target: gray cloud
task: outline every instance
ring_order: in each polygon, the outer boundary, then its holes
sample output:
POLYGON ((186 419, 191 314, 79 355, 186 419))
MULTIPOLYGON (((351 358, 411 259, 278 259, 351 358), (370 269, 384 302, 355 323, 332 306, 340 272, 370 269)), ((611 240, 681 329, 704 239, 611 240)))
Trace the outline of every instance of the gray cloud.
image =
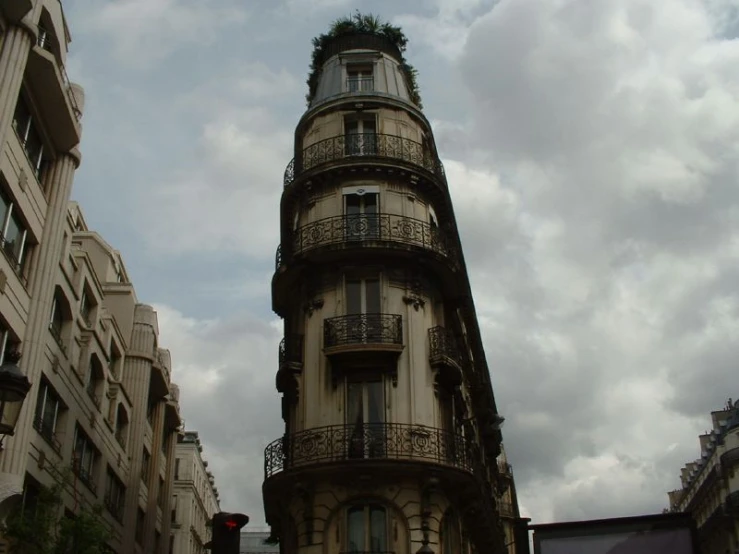
MULTIPOLYGON (((439 0, 423 5, 381 0, 368 7, 405 26, 412 43, 409 57, 419 70, 425 103, 445 162, 499 406, 506 417, 504 436, 524 509, 536 522, 661 511, 668 490, 678 485, 679 465, 699 455, 696 435, 708 426, 708 413, 731 396, 739 321, 736 286, 739 237, 737 47, 728 39, 736 34, 736 11, 728 0, 692 1, 439 0)), ((262 447, 283 432, 274 382, 279 326, 269 311, 269 281, 278 234, 278 204, 284 167, 291 157, 293 128, 302 111, 310 38, 350 7, 341 0, 328 0, 315 10, 299 1, 245 3, 223 0, 207 6, 183 0, 159 0, 146 7, 153 23, 173 13, 163 31, 104 3, 65 5, 74 37, 71 66, 88 91, 83 148, 85 159, 75 189, 92 225, 123 251, 142 300, 159 303, 162 343, 173 350, 174 379, 182 385, 182 411, 189 427, 200 430, 227 507, 261 519, 262 447)))

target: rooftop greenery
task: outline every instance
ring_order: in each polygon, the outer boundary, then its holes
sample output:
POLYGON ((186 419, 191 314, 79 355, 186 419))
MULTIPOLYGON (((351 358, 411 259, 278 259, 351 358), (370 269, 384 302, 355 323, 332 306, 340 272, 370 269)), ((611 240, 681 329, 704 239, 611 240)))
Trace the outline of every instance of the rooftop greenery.
POLYGON ((391 42, 397 47, 401 55, 401 61, 400 66, 407 79, 411 101, 420 107, 422 106, 417 80, 417 70, 407 63, 403 55, 406 49, 408 40, 401 28, 382 21, 378 16, 371 14, 362 14, 357 10, 354 14, 337 19, 331 25, 328 31, 312 39, 313 49, 311 63, 307 82, 309 91, 305 97, 309 105, 317 91, 324 51, 333 39, 342 36, 356 34, 371 34, 387 38, 391 42))

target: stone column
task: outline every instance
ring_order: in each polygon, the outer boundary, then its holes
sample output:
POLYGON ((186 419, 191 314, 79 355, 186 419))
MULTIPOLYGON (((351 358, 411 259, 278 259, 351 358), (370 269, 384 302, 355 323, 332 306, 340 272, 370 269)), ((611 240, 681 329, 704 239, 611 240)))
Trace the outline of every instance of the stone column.
POLYGON ((163 455, 162 448, 164 433, 165 409, 165 401, 158 401, 155 411, 153 426, 152 443, 151 464, 153 469, 150 481, 143 537, 143 552, 154 552, 154 540, 159 492, 159 487, 160 467, 163 455))
MULTIPOLYGON (((123 371, 123 381, 132 403, 131 431, 129 452, 131 457, 130 471, 126 485, 125 509, 123 525, 127 531, 122 538, 122 552, 134 552, 136 539, 135 534, 137 514, 141 489, 141 468, 145 431, 147 427, 147 415, 150 381, 153 358, 155 335, 155 314, 149 306, 137 305, 135 309, 134 322, 131 339, 125 354, 125 363, 123 371)), ((154 472, 153 452, 150 464, 150 473, 154 472)), ((155 434, 153 434, 152 451, 156 449, 155 434)), ((154 492, 150 487, 149 496, 154 492)))
POLYGON ((166 453, 166 464, 164 486, 163 497, 166 501, 162 509, 163 515, 162 519, 161 538, 159 551, 153 554, 168 554, 169 541, 169 537, 171 530, 171 519, 170 514, 173 491, 175 450, 177 442, 178 431, 175 429, 164 430, 168 435, 166 453))
POLYGON ((23 21, 18 24, 9 27, 5 32, 0 50, 0 94, 0 145, 4 145, 7 139, 8 132, 12 132, 11 127, 18 96, 20 92, 23 78, 29 53, 37 37, 23 21))

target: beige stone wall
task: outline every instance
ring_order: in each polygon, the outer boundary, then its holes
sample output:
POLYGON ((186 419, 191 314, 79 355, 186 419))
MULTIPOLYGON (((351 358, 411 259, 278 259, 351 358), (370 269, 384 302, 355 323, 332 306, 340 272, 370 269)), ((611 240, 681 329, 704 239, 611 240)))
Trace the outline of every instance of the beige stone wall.
POLYGON ((177 469, 173 487, 173 517, 176 522, 173 526, 174 544, 173 552, 185 554, 202 554, 205 550, 203 545, 209 541, 211 536, 209 523, 215 513, 219 511, 218 492, 214 485, 214 478, 202 456, 202 447, 196 433, 189 432, 178 442, 175 451, 177 469))
POLYGON ((48 328, 43 347, 43 368, 26 402, 26 408, 36 415, 44 413, 38 405, 40 387, 48 386, 63 404, 53 426, 43 426, 37 417, 32 421, 26 479, 45 485, 52 484, 54 471, 73 466, 73 486, 65 500, 65 508, 71 510, 80 505, 104 504, 103 516, 114 532, 115 538, 111 545, 117 552, 156 552, 162 554, 168 551, 169 517, 163 517, 169 510, 172 459, 168 459, 169 450, 160 446, 173 442, 179 422, 176 405, 169 407, 169 363, 154 346, 157 332, 156 315, 150 307, 138 304, 132 286, 114 282, 116 298, 126 298, 133 315, 133 335, 124 335, 106 302, 108 263, 123 264, 118 255, 110 250, 108 257, 87 255, 84 244, 105 244, 86 229, 78 207, 70 203, 64 234, 67 238, 55 287, 57 304, 64 304, 64 317, 59 340, 48 328), (75 466, 74 436, 82 430, 94 452, 92 465, 75 466), (109 472, 114 474, 126 490, 122 512, 109 501, 106 479, 109 472), (161 374, 164 397, 151 398, 149 388, 152 372, 161 374), (146 513, 145 522, 137 532, 137 509, 146 513), (83 295, 90 309, 86 314, 82 309, 83 295), (144 468, 143 449, 148 453, 148 462, 144 468), (151 401, 153 408, 147 418, 147 406, 151 401), (129 294, 121 295, 121 288, 126 288, 129 294), (106 262, 102 267, 93 262, 106 262))

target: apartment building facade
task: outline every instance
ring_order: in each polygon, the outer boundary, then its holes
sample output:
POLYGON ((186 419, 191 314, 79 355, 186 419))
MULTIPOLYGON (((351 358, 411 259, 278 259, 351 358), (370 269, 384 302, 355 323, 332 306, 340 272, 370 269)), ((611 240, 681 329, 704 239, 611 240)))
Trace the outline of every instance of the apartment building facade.
POLYGON ((285 434, 267 446, 263 490, 266 518, 283 554, 359 552, 500 554, 513 551, 513 525, 518 513, 511 469, 501 457, 501 418, 496 407, 448 186, 430 123, 421 110, 413 73, 403 56, 399 29, 365 31, 351 21, 337 23, 329 34, 316 39, 307 109, 296 126, 294 158, 285 171, 281 210, 281 238, 272 285, 273 310, 284 319, 284 339, 280 345, 276 387, 281 392, 285 434))
POLYGON ((172 552, 179 554, 203 554, 207 551, 204 546, 211 538, 211 528, 210 523, 213 515, 219 511, 219 495, 212 472, 208 468, 208 462, 202 456, 203 449, 197 432, 186 431, 179 436, 175 450, 175 466, 171 515, 173 542, 172 552))
POLYGON ((734 554, 739 552, 739 401, 734 402, 730 399, 723 409, 711 413, 712 429, 699 436, 701 457, 683 467, 680 474, 681 488, 668 493, 671 511, 691 513, 696 524, 701 554, 734 554))
POLYGON ((170 551, 170 513, 175 461, 174 453, 181 424, 178 402, 179 392, 172 380, 169 351, 159 347, 157 315, 152 307, 138 302, 121 256, 96 233, 88 230, 78 205, 69 203, 58 270, 49 312, 41 368, 24 407, 32 417, 24 480, 23 502, 31 501, 41 485, 51 485, 64 468, 71 468, 73 479, 65 494, 65 514, 73 516, 76 507, 104 505, 102 516, 112 531, 113 538, 109 545, 113 552, 165 554, 170 551))
POLYGON ((35 386, 24 403, 14 436, 5 439, 0 457, 0 510, 7 512, 23 488, 30 442, 33 438, 34 401, 30 400, 38 391, 42 369, 47 357, 46 346, 49 336, 50 312, 61 259, 64 226, 74 173, 80 162, 79 144, 84 96, 81 88, 69 82, 64 68, 70 36, 60 2, 56 0, 20 0, 0 3, 0 208, 2 218, 0 268, 0 333, 2 337, 2 356, 9 350, 19 348, 23 355, 19 366, 35 386))

